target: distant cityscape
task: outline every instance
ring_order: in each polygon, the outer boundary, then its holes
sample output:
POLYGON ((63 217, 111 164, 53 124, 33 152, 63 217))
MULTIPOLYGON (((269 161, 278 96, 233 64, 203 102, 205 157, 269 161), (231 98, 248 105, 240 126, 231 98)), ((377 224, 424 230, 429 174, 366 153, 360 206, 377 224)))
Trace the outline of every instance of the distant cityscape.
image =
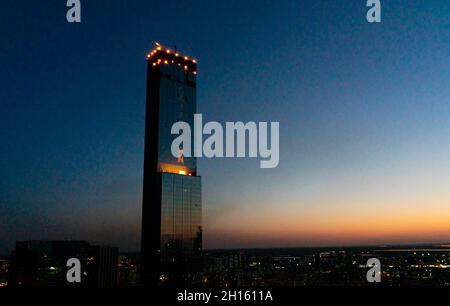
MULTIPOLYGON (((252 286, 390 286, 450 286, 450 245, 416 246, 348 247, 260 249, 205 250, 202 257, 201 282, 193 282, 188 285, 229 287, 252 286), (367 258, 378 258, 381 262, 381 284, 367 283, 366 274, 368 269, 366 266, 367 258)), ((119 248, 94 246, 84 241, 25 241, 17 243, 16 249, 9 255, 0 257, 0 286, 5 287, 31 286, 35 287, 50 286, 67 286, 120 287, 140 286, 140 253, 119 253, 119 248), (83 280, 79 283, 71 284, 66 281, 66 260, 77 255, 83 266, 83 280)), ((164 284, 164 278, 160 278, 160 283, 164 284)))
POLYGON ((149 1, 94 3, 84 6, 81 24, 81 3, 51 5, 14 3, 3 8, 5 47, 0 60, 2 68, 0 156, 0 252, 0 292, 16 288, 71 288, 67 297, 46 299, 64 302, 87 288, 131 288, 144 293, 147 301, 157 300, 158 294, 173 302, 246 301, 273 301, 281 304, 283 291, 294 291, 298 301, 306 300, 298 292, 305 288, 317 297, 332 287, 370 288, 368 298, 374 298, 373 288, 424 287, 450 287, 450 195, 447 184, 450 180, 449 140, 450 120, 449 16, 444 3, 410 0, 407 4, 381 1, 350 1, 344 6, 338 1, 249 1, 241 4, 216 1, 165 2, 149 1), (216 296, 217 291, 225 292, 229 299, 216 296), (175 288, 175 295, 165 294, 175 288))
POLYGON ((175 50, 167 49, 158 44, 147 56, 147 85, 142 226, 141 251, 134 253, 120 253, 117 247, 92 245, 86 241, 31 240, 18 242, 11 254, 0 258, 0 287, 82 286, 99 287, 156 286, 214 286, 218 287, 267 286, 450 286, 450 245, 355 247, 290 248, 203 250, 201 179, 198 173, 196 157, 184 156, 183 145, 178 145, 179 155, 175 157, 171 152, 171 127, 174 122, 185 121, 191 123, 197 108, 196 97, 197 63, 175 50), (368 281, 368 259, 379 259, 381 281, 374 283, 368 281), (75 282, 68 281, 69 259, 79 262, 80 275, 75 282))

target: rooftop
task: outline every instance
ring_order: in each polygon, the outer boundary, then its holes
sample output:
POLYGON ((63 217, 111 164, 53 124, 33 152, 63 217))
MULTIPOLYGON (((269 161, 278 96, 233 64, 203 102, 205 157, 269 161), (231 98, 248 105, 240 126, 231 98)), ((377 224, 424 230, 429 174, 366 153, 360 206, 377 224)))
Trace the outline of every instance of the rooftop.
POLYGON ((147 61, 153 65, 154 67, 159 65, 168 64, 176 64, 186 70, 190 71, 194 74, 198 73, 197 72, 197 60, 189 58, 190 57, 186 55, 182 55, 177 51, 169 48, 163 47, 157 43, 157 44, 154 50, 147 54, 147 61))

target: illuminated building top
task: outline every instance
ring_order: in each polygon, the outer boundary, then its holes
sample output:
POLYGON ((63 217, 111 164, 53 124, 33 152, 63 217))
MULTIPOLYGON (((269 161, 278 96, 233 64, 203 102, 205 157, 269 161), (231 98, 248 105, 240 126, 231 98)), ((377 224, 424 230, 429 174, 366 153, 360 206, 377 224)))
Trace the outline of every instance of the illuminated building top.
POLYGON ((151 64, 154 67, 161 65, 175 64, 187 71, 192 72, 194 75, 197 74, 197 63, 195 59, 191 59, 186 55, 182 55, 175 50, 175 51, 168 48, 164 48, 158 44, 154 50, 147 54, 147 59, 151 64))

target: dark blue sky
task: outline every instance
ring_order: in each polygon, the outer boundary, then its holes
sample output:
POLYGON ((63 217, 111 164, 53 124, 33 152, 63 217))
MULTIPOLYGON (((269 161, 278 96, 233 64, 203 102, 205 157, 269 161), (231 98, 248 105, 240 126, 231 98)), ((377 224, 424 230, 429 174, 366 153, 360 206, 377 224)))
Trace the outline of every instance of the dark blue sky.
MULTIPOLYGON (((198 109, 207 121, 280 121, 280 164, 275 170, 259 169, 259 161, 253 159, 199 160, 199 170, 203 178, 205 247, 257 246, 368 243, 410 241, 406 234, 411 226, 424 234, 425 223, 406 224, 399 230, 384 225, 422 216, 431 209, 446 217, 450 210, 449 178, 450 168, 450 3, 446 0, 382 1, 382 23, 367 24, 365 0, 337 1, 102 1, 82 0, 82 24, 66 23, 66 1, 6 1, 2 2, 0 21, 1 44, 0 55, 0 253, 10 251, 15 241, 22 239, 81 239, 120 246, 124 250, 138 250, 139 246, 142 185, 146 66, 145 58, 155 39, 199 60, 198 109), (371 235, 355 236, 352 230, 326 234, 351 220, 364 219, 375 206, 384 226, 373 226, 371 235)), ((449 221, 423 236, 414 235, 421 241, 450 240, 449 221)), ((353 231, 365 226, 355 222, 353 231)))

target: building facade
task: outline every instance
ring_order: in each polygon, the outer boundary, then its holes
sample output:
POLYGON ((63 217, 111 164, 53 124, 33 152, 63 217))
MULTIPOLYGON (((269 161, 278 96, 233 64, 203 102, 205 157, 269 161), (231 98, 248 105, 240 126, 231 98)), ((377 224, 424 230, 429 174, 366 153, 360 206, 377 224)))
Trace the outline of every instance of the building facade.
POLYGON ((119 248, 104 246, 94 246, 84 241, 33 240, 17 242, 15 250, 11 253, 11 262, 9 274, 9 286, 13 287, 72 286, 113 287, 118 285, 118 260, 119 248), (72 258, 76 258, 80 261, 82 273, 80 282, 70 283, 67 281, 66 274, 68 270, 67 261, 72 258))
POLYGON ((172 142, 176 135, 172 135, 171 130, 173 123, 180 121, 188 122, 193 128, 194 115, 196 111, 196 75, 197 65, 195 61, 174 51, 159 46, 147 56, 147 86, 143 199, 141 278, 144 285, 165 284, 184 284, 198 281, 200 269, 202 244, 201 213, 201 179, 197 174, 196 158, 183 155, 183 147, 179 146, 177 156, 172 155, 172 142))

